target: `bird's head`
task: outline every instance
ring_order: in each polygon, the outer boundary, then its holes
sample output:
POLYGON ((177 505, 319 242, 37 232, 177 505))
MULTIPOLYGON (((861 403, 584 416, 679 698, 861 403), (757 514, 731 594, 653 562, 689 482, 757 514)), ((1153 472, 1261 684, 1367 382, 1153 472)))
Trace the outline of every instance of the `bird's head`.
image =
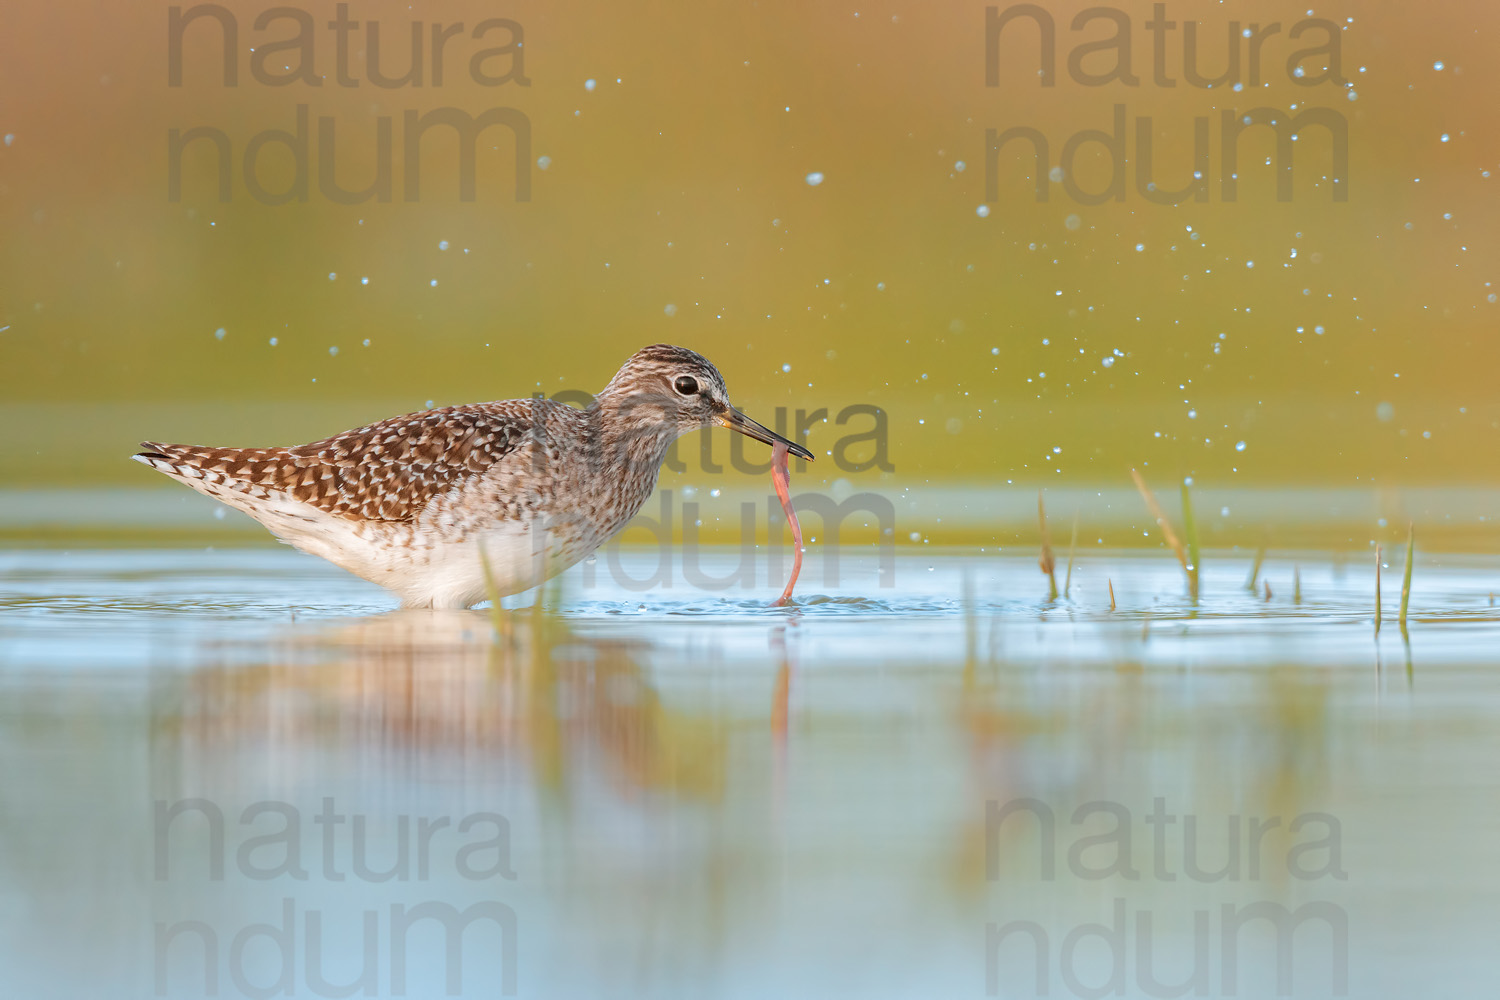
POLYGON ((784 443, 791 454, 810 460, 814 457, 805 447, 789 440, 748 417, 731 405, 722 376, 715 366, 700 354, 682 347, 660 344, 639 350, 625 362, 599 396, 630 424, 667 426, 675 436, 719 424, 767 444, 784 443))

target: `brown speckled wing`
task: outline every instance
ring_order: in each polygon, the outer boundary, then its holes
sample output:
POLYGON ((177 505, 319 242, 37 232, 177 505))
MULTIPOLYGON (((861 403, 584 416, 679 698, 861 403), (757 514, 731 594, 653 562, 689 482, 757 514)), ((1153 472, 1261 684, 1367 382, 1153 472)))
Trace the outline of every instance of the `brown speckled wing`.
POLYGON ((433 497, 471 482, 521 446, 534 425, 531 400, 511 400, 436 409, 392 418, 298 447, 261 449, 217 448, 142 442, 148 458, 157 458, 193 478, 211 478, 244 492, 279 491, 332 514, 358 520, 409 521, 419 515, 433 497))

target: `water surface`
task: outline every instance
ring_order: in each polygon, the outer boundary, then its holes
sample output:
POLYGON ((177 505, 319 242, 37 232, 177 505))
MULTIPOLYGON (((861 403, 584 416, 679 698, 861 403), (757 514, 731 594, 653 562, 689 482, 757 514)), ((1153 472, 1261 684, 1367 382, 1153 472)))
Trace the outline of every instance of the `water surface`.
MULTIPOLYGON (((1129 996, 1165 996, 1176 982, 1210 995, 1471 995, 1500 981, 1491 938, 1500 890, 1495 658, 1500 622, 1491 600, 1500 560, 1450 557, 1419 559, 1408 635, 1395 626, 1399 580, 1387 573, 1385 628, 1373 624, 1373 562, 1312 553, 1267 561, 1255 593, 1244 589, 1250 560, 1209 553, 1201 602, 1189 603, 1170 557, 1111 552, 1078 563, 1068 598, 1048 601, 1034 558, 944 552, 902 555, 885 575, 874 558, 845 555, 835 585, 810 558, 793 609, 767 608, 779 585, 762 574, 752 590, 631 589, 597 567, 574 569, 559 590, 509 600, 505 615, 398 612, 382 592, 289 549, 13 550, 0 556, 0 740, 10 766, 0 793, 0 961, 19 996, 253 995, 273 987, 312 997, 361 979, 380 995, 656 996, 1074 996, 1116 986, 1129 996), (435 919, 480 905, 453 958, 435 919), (1258 912, 1288 919, 1290 947, 1258 912)), ((622 568, 648 578, 654 554, 628 553, 622 568)))

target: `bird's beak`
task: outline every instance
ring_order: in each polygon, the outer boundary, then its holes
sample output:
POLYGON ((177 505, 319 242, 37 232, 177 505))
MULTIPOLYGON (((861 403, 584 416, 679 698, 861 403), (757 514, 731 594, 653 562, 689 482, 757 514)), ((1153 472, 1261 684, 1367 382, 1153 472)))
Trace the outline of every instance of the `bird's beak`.
POLYGON ((781 443, 785 445, 789 453, 810 461, 814 459, 813 454, 806 448, 767 428, 735 408, 729 407, 727 411, 717 417, 718 422, 722 425, 759 441, 769 444, 781 443))

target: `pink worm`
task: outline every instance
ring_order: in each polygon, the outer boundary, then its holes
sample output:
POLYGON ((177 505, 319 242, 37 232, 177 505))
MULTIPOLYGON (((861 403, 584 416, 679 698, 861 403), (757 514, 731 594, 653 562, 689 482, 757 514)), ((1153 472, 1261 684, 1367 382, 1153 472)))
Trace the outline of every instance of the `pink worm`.
POLYGON ((790 577, 782 594, 772 606, 784 606, 790 599, 801 568, 803 553, 802 535, 799 522, 791 502, 789 487, 788 451, 786 445, 778 442, 773 445, 773 483, 791 528, 794 547, 794 559, 790 577))

